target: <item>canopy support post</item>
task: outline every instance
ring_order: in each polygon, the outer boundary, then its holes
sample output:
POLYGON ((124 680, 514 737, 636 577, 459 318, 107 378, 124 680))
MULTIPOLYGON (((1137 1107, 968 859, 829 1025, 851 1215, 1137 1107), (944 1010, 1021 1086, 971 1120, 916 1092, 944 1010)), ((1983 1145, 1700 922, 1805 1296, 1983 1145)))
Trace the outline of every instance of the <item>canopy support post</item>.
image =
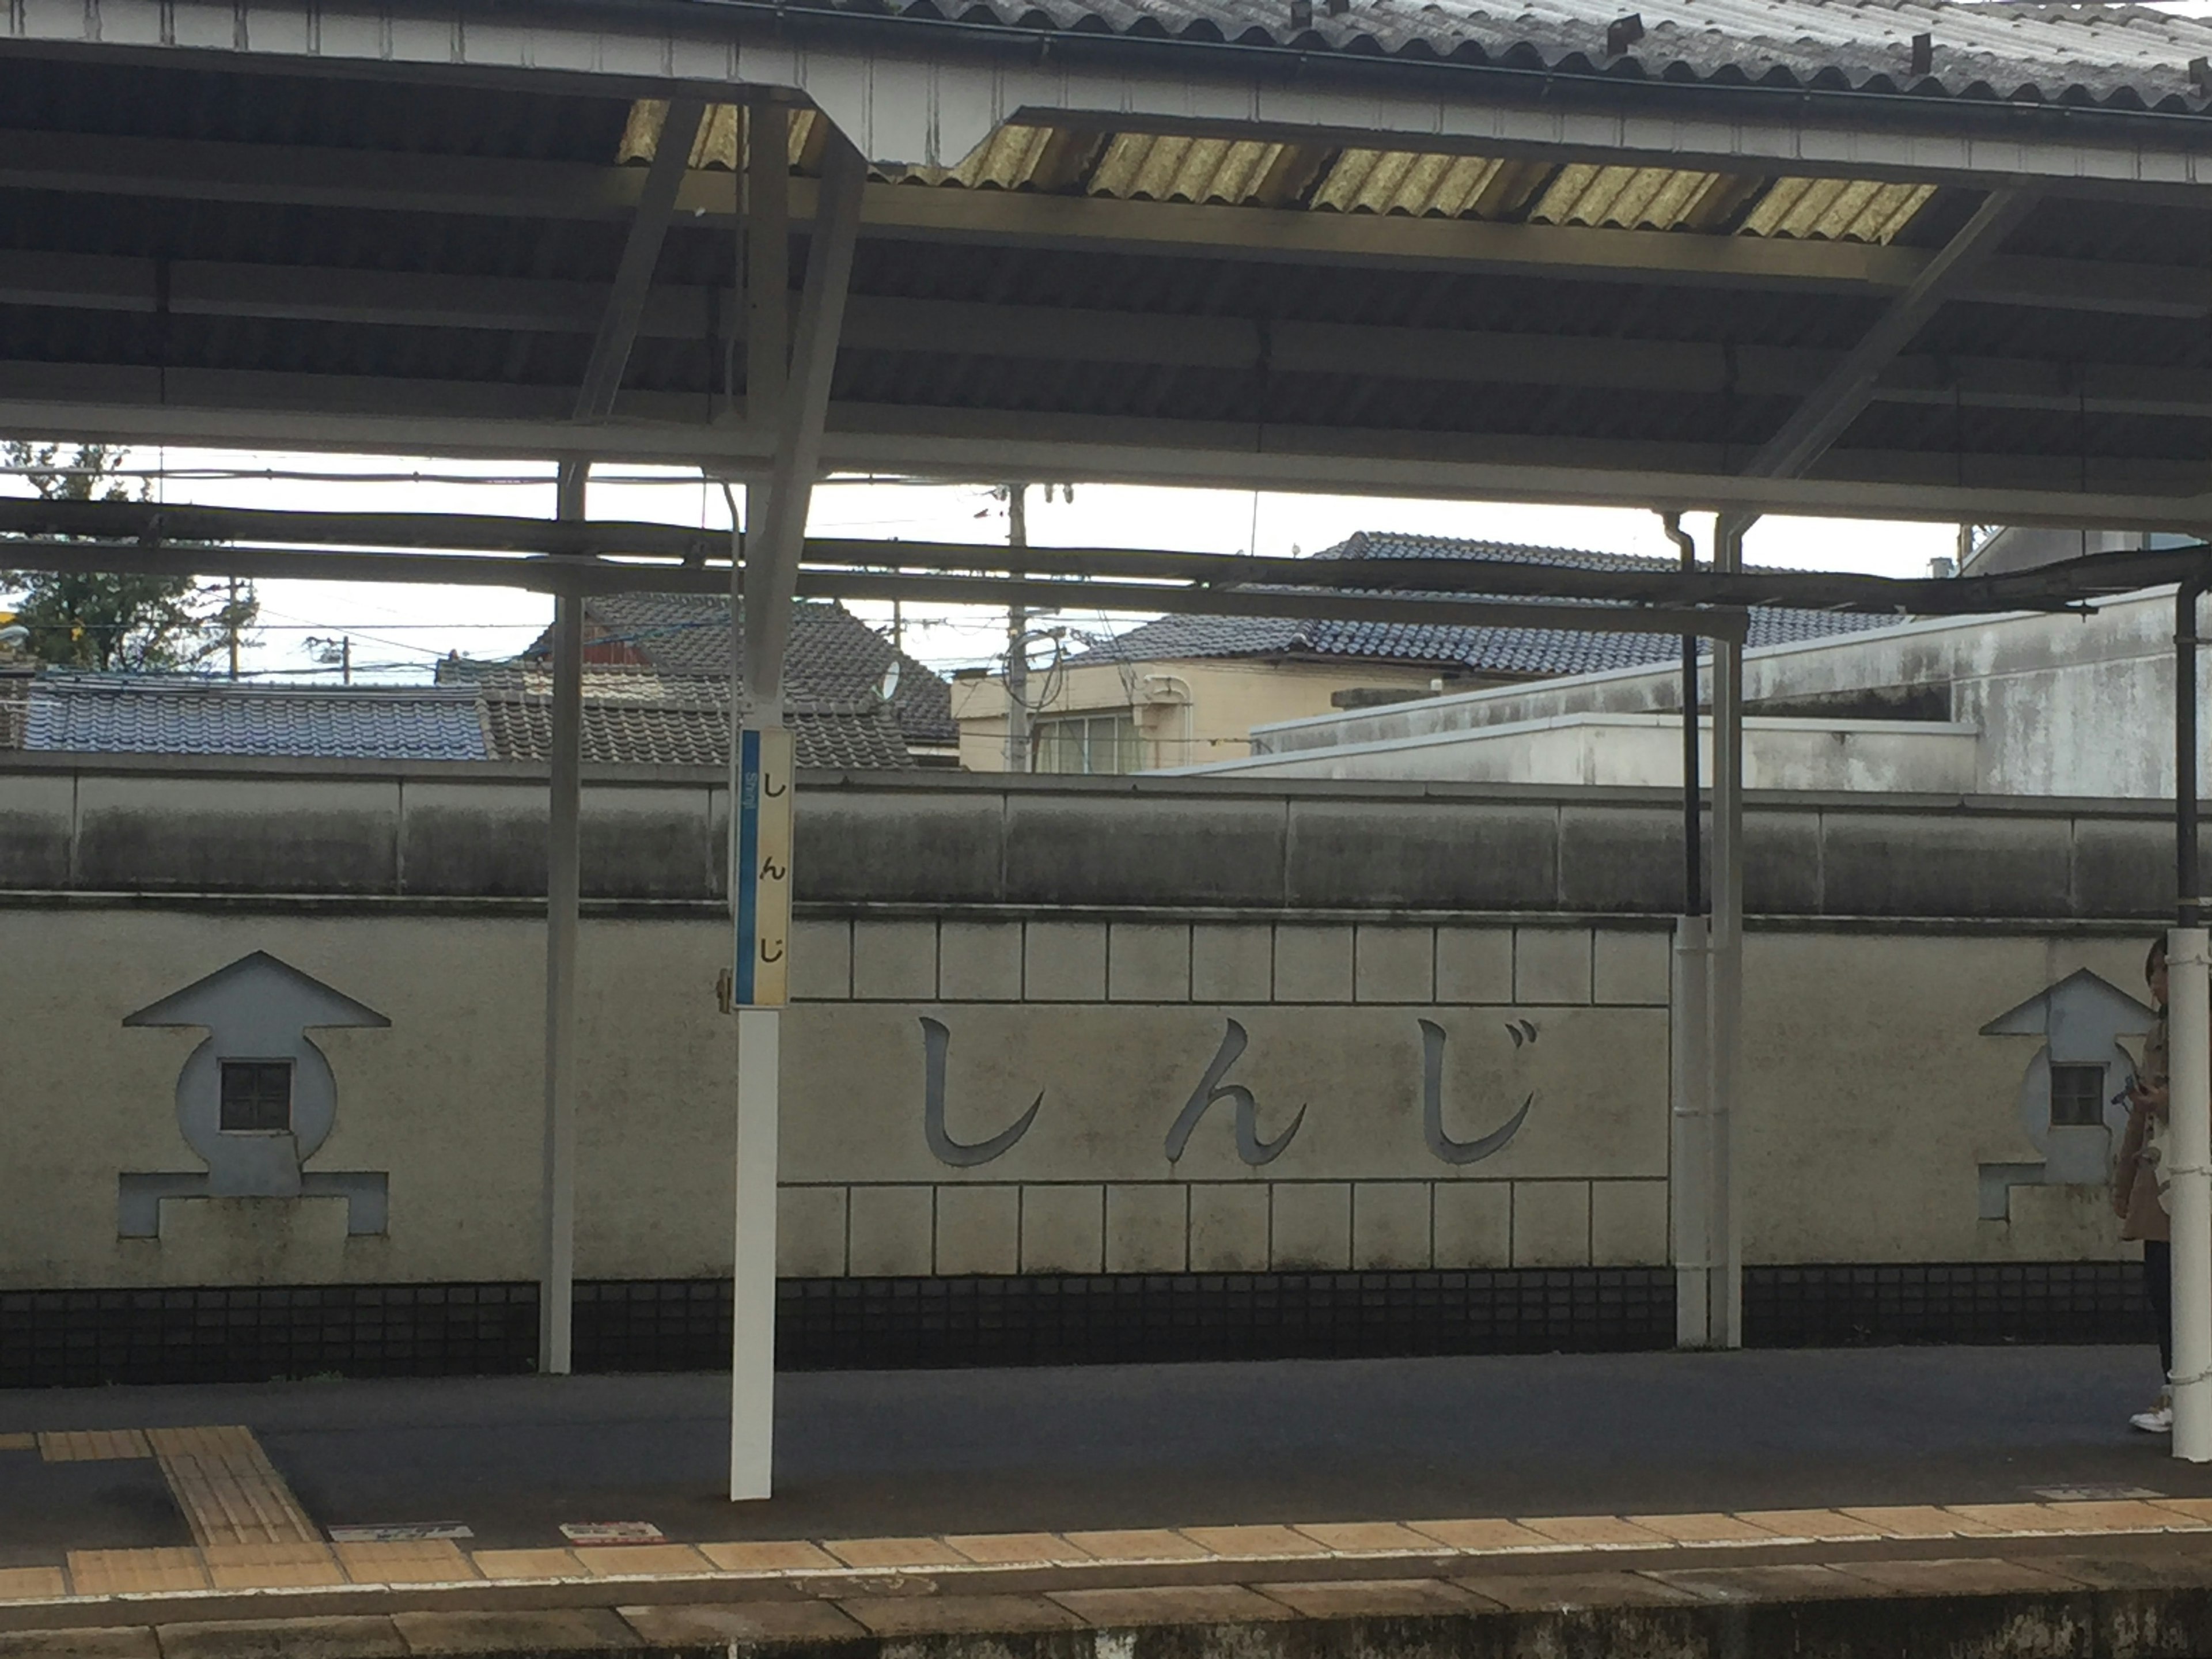
MULTIPOLYGON (((1710 986, 1707 1027, 1711 1103, 1710 1212, 1712 1267, 1708 1281, 1708 1346, 1731 1349, 1742 1346, 1741 1212, 1735 1182, 1735 1112, 1741 1079, 1743 889, 1743 638, 1714 639, 1712 685, 1713 818, 1710 986)), ((1743 538, 1751 520, 1725 514, 1716 527, 1715 566, 1723 574, 1741 572, 1743 538)))
MULTIPOLYGON (((554 623, 549 814, 544 1103, 538 1369, 540 1375, 567 1375, 572 1370, 576 1120, 576 972, 580 891, 580 848, 582 595, 565 587, 556 597, 554 623)), ((562 461, 558 474, 557 516, 566 522, 585 518, 588 461, 562 461)))
MULTIPOLYGON (((858 229, 866 166, 842 134, 830 133, 787 374, 748 349, 748 409, 763 388, 772 386, 777 440, 775 465, 757 519, 749 501, 744 558, 732 568, 733 668, 742 683, 733 685, 731 896, 737 946, 748 952, 758 948, 739 906, 740 746, 750 727, 766 746, 785 725, 784 665, 793 603, 812 491, 821 470, 822 438, 858 229)), ((737 1115, 730 1494, 733 1501, 768 1498, 773 1480, 781 993, 756 1005, 738 1006, 737 1115)), ((757 106, 747 163, 749 185, 787 173, 787 115, 780 106, 757 106)), ((786 233, 769 213, 749 228, 754 247, 770 257, 786 233)), ((754 319, 782 298, 756 289, 750 295, 754 319)), ((774 185, 752 198, 756 207, 780 200, 774 185)))
POLYGON ((2192 1462, 2212 1462, 2212 975, 2208 975, 2208 933, 2203 924, 2199 870, 2197 614, 2204 584, 2194 580, 2184 582, 2178 592, 2175 648, 2175 776, 2177 924, 2167 939, 2169 1048, 2171 1285, 2172 1316, 2172 1456, 2192 1462))

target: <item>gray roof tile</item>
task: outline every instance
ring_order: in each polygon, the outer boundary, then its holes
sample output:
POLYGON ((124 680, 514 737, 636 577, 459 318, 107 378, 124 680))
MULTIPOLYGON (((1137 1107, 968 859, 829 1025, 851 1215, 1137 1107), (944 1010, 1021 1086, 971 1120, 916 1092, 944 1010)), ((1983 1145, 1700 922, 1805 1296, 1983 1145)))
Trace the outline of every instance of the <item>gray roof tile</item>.
MULTIPOLYGON (((958 741, 946 683, 915 659, 897 652, 869 626, 835 603, 800 601, 794 605, 786 667, 787 693, 823 705, 872 703, 895 656, 901 670, 892 703, 897 723, 911 745, 951 746, 958 741)), ((586 660, 636 663, 672 674, 724 678, 732 658, 728 602, 720 596, 634 592, 592 596, 586 602, 586 660)), ((530 654, 545 655, 546 641, 541 641, 530 654)))
MULTIPOLYGON (((1090 653, 1124 661, 1223 657, 1336 658, 1516 677, 1549 677, 1601 672, 1664 660, 1680 653, 1678 638, 1665 635, 1584 632, 1550 629, 1187 616, 1169 616, 1139 626, 1090 653)), ((1672 560, 1430 537, 1362 532, 1318 556, 1385 560, 1418 558, 1554 564, 1623 571, 1672 568, 1672 560)), ((1761 606, 1751 612, 1749 644, 1768 645, 1886 626, 1895 618, 1761 606)))
MULTIPOLYGON (((726 767, 729 762, 730 706, 727 679, 722 676, 684 675, 620 665, 586 666, 581 748, 586 763, 726 767)), ((793 733, 797 762, 801 767, 840 769, 895 769, 913 764, 902 734, 890 710, 878 701, 835 703, 799 696, 788 701, 785 717, 793 733)), ((551 752, 550 674, 541 665, 527 664, 481 667, 474 677, 494 758, 540 761, 551 752)))
POLYGON ((465 690, 280 687, 178 676, 110 676, 48 672, 30 685, 22 748, 88 753, 191 754, 344 759, 482 760, 487 753, 474 696, 465 690))

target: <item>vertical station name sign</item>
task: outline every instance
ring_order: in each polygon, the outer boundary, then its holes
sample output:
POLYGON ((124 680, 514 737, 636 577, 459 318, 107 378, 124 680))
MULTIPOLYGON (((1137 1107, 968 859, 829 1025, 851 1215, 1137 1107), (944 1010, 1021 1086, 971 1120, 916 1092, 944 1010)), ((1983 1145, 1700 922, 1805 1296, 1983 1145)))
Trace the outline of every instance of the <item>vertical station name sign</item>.
POLYGON ((793 738, 787 727, 743 728, 737 774, 736 851, 734 860, 736 933, 732 1003, 736 1007, 781 1007, 787 1000, 792 907, 793 788, 793 738))

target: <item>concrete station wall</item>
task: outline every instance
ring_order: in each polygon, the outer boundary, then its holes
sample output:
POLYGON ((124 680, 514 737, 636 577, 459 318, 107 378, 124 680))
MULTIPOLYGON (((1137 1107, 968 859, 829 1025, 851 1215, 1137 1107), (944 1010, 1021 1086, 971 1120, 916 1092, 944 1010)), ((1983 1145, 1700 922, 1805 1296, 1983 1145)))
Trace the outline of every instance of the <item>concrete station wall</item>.
MULTIPOLYGON (((796 992, 786 1038, 782 1267, 793 1278, 1658 1265, 1666 1260, 1669 933, 1680 827, 1664 796, 1627 793, 810 776, 801 781, 796 992)), ((529 1279, 536 1263, 542 1024, 542 778, 477 769, 9 763, 0 773, 0 1012, 9 1036, 0 1128, 0 1286, 33 1287, 529 1279), (118 1177, 200 1167, 179 1129, 177 1080, 200 1030, 125 1028, 125 1016, 261 951, 390 1020, 312 1033, 337 1079, 336 1127, 305 1168, 388 1176, 386 1230, 351 1236, 337 1197, 168 1200, 157 1238, 118 1237, 118 1177)), ((1984 1217, 1987 1168, 2036 1168, 2035 1038, 1981 1036, 1983 1025, 2085 968, 2128 994, 2171 882, 2164 823, 2127 805, 1771 798, 1753 804, 1743 1158, 1748 1256, 1762 1263, 2093 1261, 2121 1254, 2094 1183, 2012 1185, 2004 1217, 1984 1217)), ((579 1273, 605 1279, 708 1279, 728 1267, 732 1026, 714 1000, 727 933, 714 897, 720 789, 699 774, 601 775, 589 789, 582 997, 579 1273)))

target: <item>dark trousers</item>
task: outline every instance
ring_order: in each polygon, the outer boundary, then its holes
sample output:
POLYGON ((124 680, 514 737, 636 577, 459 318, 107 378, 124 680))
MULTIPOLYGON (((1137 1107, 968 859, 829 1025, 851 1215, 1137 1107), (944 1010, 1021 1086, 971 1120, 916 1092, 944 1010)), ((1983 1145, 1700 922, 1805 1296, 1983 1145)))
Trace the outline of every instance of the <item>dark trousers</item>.
POLYGON ((2170 1375, 2172 1366, 2171 1247, 2167 1241, 2145 1240, 2143 1246, 2145 1286, 2155 1322, 2163 1373, 2170 1375))

